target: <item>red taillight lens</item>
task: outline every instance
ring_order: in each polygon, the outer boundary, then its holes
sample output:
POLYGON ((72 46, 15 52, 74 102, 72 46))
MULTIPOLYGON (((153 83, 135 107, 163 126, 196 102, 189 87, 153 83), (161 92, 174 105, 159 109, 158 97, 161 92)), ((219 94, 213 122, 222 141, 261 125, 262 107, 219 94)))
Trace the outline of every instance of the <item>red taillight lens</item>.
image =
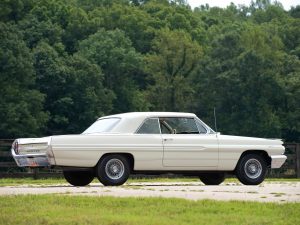
POLYGON ((19 146, 17 141, 15 141, 13 145, 13 148, 16 154, 19 154, 19 146))

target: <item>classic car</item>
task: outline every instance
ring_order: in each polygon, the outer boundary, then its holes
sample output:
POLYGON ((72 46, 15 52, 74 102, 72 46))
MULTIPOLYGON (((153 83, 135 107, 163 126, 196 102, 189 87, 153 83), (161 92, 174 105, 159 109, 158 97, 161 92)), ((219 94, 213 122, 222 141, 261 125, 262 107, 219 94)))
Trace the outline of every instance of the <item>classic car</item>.
POLYGON ((224 181, 226 174, 235 174, 241 183, 248 185, 256 185, 263 182, 268 168, 280 168, 287 158, 284 154, 285 149, 281 140, 273 139, 223 135, 214 131, 194 114, 190 113, 158 112, 134 112, 101 117, 81 134, 52 136, 39 138, 25 138, 17 139, 13 142, 11 152, 19 167, 52 167, 62 169, 65 178, 72 186, 87 186, 96 176, 103 185, 121 185, 126 182, 130 174, 161 174, 165 173, 182 174, 188 176, 198 176, 205 185, 218 185, 224 181))

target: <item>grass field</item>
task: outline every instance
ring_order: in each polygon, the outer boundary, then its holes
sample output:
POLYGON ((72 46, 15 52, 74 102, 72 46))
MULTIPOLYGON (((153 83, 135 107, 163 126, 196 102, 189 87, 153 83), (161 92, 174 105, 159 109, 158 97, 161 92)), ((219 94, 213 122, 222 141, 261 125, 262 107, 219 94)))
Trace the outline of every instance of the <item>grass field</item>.
MULTIPOLYGON (((62 178, 52 178, 44 179, 22 178, 0 178, 0 187, 3 186, 27 185, 33 185, 35 184, 40 185, 61 184, 67 184, 66 180, 62 178)), ((191 178, 187 177, 185 178, 148 178, 136 179, 130 178, 127 182, 127 184, 139 182, 197 182, 200 180, 197 178, 191 178)), ((300 179, 298 178, 282 179, 284 178, 268 178, 264 181, 267 182, 300 182, 300 179)), ((237 179, 233 178, 229 178, 224 181, 227 182, 239 182, 237 179)), ((98 179, 94 179, 93 183, 99 183, 98 179)))
POLYGON ((291 224, 300 224, 300 204, 292 203, 281 204, 267 203, 241 202, 227 202, 206 200, 202 201, 191 201, 179 199, 161 198, 125 198, 103 197, 66 196, 56 195, 26 195, 24 196, 0 196, 0 224, 62 224, 111 224, 109 225, 135 224, 139 225, 156 224, 160 225, 169 224, 175 225, 190 224, 249 224, 253 225, 258 224, 282 224, 286 225, 291 224))

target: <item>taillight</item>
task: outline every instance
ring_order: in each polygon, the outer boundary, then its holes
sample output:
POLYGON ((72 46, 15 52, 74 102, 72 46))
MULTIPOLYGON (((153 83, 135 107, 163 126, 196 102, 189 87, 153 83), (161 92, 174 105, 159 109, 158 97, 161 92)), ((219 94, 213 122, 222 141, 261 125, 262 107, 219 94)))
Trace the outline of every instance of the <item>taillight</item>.
POLYGON ((13 149, 17 155, 18 153, 19 155, 19 146, 17 141, 16 140, 13 144, 13 149))

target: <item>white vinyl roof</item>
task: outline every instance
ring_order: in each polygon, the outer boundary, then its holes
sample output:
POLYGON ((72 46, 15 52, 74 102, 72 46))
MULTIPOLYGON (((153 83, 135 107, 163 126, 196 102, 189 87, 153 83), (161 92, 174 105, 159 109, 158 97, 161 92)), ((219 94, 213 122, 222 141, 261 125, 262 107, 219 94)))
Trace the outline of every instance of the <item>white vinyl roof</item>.
POLYGON ((196 115, 192 113, 172 112, 128 112, 130 113, 126 113, 111 115, 99 118, 99 119, 112 118, 121 118, 121 120, 111 131, 111 132, 130 133, 134 133, 145 119, 153 117, 196 117, 196 115))
POLYGON ((191 113, 177 112, 127 112, 129 113, 116 114, 103 117, 100 118, 104 118, 114 117, 125 118, 134 118, 141 117, 145 118, 154 117, 195 117, 195 114, 191 113))

